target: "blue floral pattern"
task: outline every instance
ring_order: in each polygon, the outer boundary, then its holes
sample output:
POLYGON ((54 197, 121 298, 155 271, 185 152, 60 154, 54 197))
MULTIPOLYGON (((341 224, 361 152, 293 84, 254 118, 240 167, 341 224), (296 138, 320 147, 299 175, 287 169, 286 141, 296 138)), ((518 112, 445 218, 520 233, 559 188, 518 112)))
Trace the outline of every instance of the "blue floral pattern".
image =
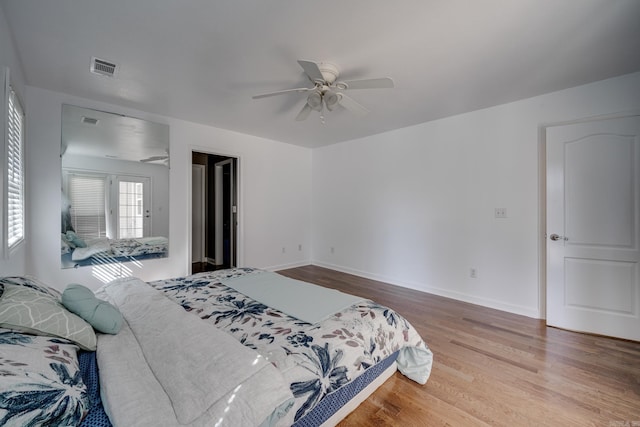
POLYGON ((235 268, 174 279, 151 282, 152 286, 180 304, 183 308, 211 322, 234 337, 244 345, 256 350, 275 365, 281 371, 295 398, 296 421, 314 408, 323 397, 353 380, 371 366, 379 362, 405 346, 429 350, 416 330, 400 315, 388 308, 366 300, 338 313, 318 324, 309 324, 258 302, 220 283, 221 279, 262 273, 261 269, 235 268))
POLYGON ((111 250, 114 256, 118 257, 125 256, 138 256, 152 254, 163 254, 167 253, 168 243, 150 244, 142 244, 138 239, 114 239, 110 241, 111 250))
POLYGON ((6 330, 0 330, 0 426, 33 426, 52 425, 78 426, 89 410, 89 400, 86 387, 82 380, 77 357, 77 346, 67 341, 49 337, 28 335, 6 330))

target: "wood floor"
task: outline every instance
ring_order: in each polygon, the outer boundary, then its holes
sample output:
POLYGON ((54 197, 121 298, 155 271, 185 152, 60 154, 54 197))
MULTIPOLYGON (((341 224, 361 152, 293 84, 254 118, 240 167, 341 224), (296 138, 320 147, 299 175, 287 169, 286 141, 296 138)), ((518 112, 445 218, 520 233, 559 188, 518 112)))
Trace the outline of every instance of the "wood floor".
POLYGON ((314 266, 307 266, 278 272, 287 276, 366 297, 393 308, 409 320, 420 333, 434 354, 434 365, 429 381, 423 387, 406 378, 398 372, 341 423, 339 427, 364 426, 587 426, 625 427, 640 426, 640 343, 576 333, 548 327, 541 321, 386 284, 314 266))

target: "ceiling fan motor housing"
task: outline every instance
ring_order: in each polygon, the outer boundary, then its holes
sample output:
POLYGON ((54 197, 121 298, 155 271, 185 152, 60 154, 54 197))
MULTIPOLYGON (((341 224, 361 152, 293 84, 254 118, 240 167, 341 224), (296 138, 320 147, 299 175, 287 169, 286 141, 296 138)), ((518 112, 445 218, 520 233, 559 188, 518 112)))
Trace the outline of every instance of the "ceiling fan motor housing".
POLYGON ((320 71, 325 82, 315 82, 318 83, 324 83, 329 86, 335 82, 339 75, 339 71, 336 65, 329 63, 321 63, 323 62, 317 64, 320 71))

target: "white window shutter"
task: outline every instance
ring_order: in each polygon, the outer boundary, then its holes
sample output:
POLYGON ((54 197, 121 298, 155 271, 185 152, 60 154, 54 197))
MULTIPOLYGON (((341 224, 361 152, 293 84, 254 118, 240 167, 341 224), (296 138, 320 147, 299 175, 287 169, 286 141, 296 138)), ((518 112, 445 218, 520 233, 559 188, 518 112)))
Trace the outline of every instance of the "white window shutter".
POLYGON ((24 112, 17 96, 11 88, 9 92, 8 109, 7 132, 7 244, 9 249, 24 239, 24 215, 24 112))
POLYGON ((69 192, 71 221, 77 235, 82 238, 101 237, 106 237, 106 216, 105 191, 106 177, 95 175, 69 174, 69 192))

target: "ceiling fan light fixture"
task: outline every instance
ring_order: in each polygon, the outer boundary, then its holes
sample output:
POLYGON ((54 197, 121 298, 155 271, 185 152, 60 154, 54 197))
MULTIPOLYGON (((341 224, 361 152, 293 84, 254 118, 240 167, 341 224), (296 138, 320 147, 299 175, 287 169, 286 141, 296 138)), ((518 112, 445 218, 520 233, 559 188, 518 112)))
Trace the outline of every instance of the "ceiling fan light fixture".
POLYGON ((328 109, 331 109, 335 104, 339 103, 342 94, 329 91, 327 91, 324 96, 325 103, 328 109))
POLYGON ((308 96, 307 101, 308 104, 312 109, 317 110, 322 106, 322 94, 319 92, 314 92, 308 96))

